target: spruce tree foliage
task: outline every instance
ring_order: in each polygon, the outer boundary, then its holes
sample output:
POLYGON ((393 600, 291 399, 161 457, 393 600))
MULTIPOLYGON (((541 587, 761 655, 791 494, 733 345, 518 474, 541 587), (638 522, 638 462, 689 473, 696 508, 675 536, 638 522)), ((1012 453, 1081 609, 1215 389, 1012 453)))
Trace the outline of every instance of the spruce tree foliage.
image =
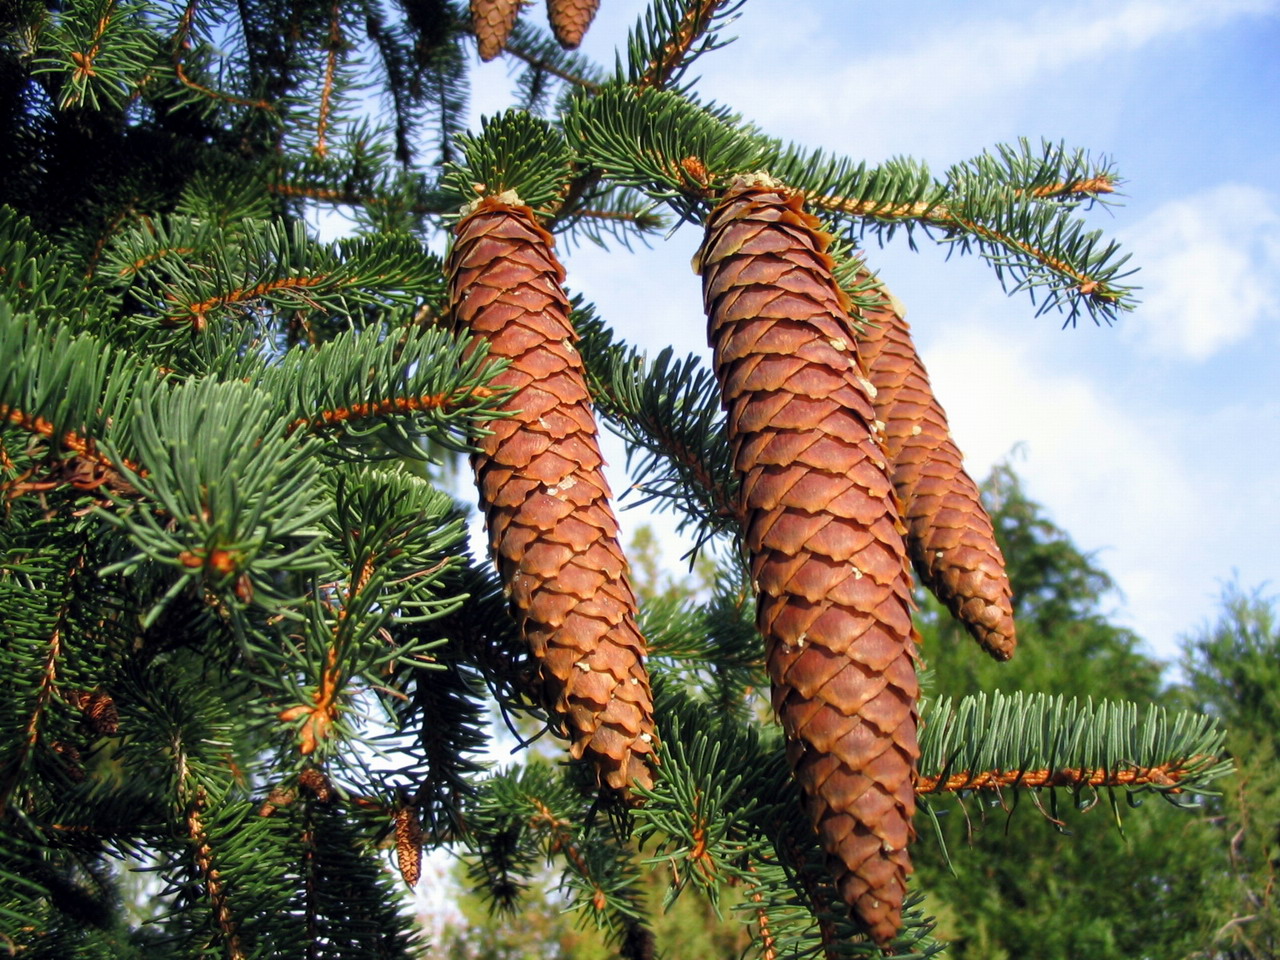
POLYGON ((1213 812, 1225 863, 1215 877, 1218 882, 1209 891, 1214 908, 1205 955, 1226 960, 1258 960, 1280 954, 1280 905, 1276 894, 1277 872, 1280 868, 1280 777, 1276 761, 1280 758, 1280 609, 1280 600, 1263 590, 1246 591, 1233 583, 1223 590, 1219 617, 1188 636, 1182 663, 1190 703, 1229 724, 1226 746, 1237 769, 1223 784, 1213 812))
MULTIPOLYGON (((719 47, 738 2, 655 0, 627 39, 612 73, 557 48, 530 23, 517 23, 506 50, 521 65, 514 108, 464 133, 471 24, 461 3, 92 0, 18 0, 0 17, 0 468, 5 499, 0 535, 0 662, 0 944, 30 956, 411 957, 427 950, 394 888, 416 879, 423 845, 458 844, 472 856, 475 884, 498 909, 510 905, 546 857, 563 867, 567 904, 629 958, 653 955, 643 874, 658 861, 672 871, 667 899, 737 890, 736 910, 761 956, 876 956, 880 951, 849 916, 800 807, 779 731, 757 721, 763 657, 740 546, 742 516, 714 378, 696 360, 641 356, 582 303, 581 344, 599 413, 630 442, 639 489, 678 514, 723 567, 707 596, 653 600, 643 612, 662 745, 659 778, 638 809, 619 808, 580 764, 485 768, 487 702, 517 725, 545 725, 531 663, 493 570, 466 551, 463 512, 431 458, 471 447, 481 425, 503 417, 502 365, 450 327, 443 263, 425 249, 477 195, 512 198, 560 236, 626 247, 679 218, 700 224, 736 175, 765 169, 825 219, 835 275, 853 301, 870 296, 853 243, 906 230, 985 257, 1008 290, 1030 292, 1035 308, 1106 320, 1131 306, 1123 255, 1080 216, 1118 182, 1108 164, 1056 145, 1000 147, 937 176, 909 159, 873 166, 792 147, 697 95, 687 73, 695 58, 719 47), (305 225, 315 207, 342 209, 357 224, 354 238, 324 244, 305 225), (128 873, 153 875, 149 902, 124 904, 128 873), (369 122, 361 96, 384 98, 387 125, 369 122)), ((920 792, 1006 790, 1077 796, 1096 787, 1182 802, 1219 776, 1219 732, 1197 715, 992 693, 985 701, 926 702, 920 792)), ((913 891, 894 950, 902 958, 940 953, 922 890, 913 891)))

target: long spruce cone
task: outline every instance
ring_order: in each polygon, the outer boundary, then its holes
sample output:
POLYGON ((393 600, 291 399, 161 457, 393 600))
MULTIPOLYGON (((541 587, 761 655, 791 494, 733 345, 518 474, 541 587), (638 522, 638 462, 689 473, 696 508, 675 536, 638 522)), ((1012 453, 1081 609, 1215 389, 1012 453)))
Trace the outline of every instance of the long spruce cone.
POLYGON ((901 303, 887 294, 884 308, 864 308, 861 315, 871 323, 858 342, 864 366, 876 389, 875 408, 884 426, 886 445, 893 467, 893 478, 908 529, 908 549, 918 576, 989 654, 999 660, 1010 659, 1016 646, 1010 584, 991 520, 981 502, 978 487, 964 469, 962 454, 952 440, 945 413, 932 392, 924 365, 916 352, 901 303))
POLYGON ((455 243, 447 261, 453 317, 487 343, 490 356, 511 360, 494 384, 515 388, 503 409, 513 415, 483 425, 491 433, 476 440, 481 452, 473 458, 492 549, 521 629, 539 663, 540 692, 547 706, 566 725, 573 757, 590 757, 601 781, 627 796, 633 783, 649 787, 657 740, 652 717, 652 696, 644 662, 645 642, 636 624, 636 607, 609 497, 582 360, 575 347, 569 304, 562 287, 564 271, 552 252, 552 238, 513 194, 480 199, 455 227, 455 243))
POLYGON ((796 197, 765 176, 738 178, 710 217, 698 259, 714 355, 747 515, 746 535, 776 709, 788 738, 791 763, 843 897, 877 942, 886 945, 899 930, 909 860, 917 748, 917 684, 905 544, 884 453, 872 432, 875 416, 868 383, 862 378, 848 320, 849 302, 833 280, 827 238, 796 197))
POLYGON ((555 37, 562 46, 568 49, 575 49, 579 46, 597 11, 600 0, 547 0, 548 17, 555 37))
POLYGON ((484 61, 489 61, 497 57, 503 50, 517 20, 523 0, 471 0, 470 5, 474 33, 477 37, 480 57, 484 61))

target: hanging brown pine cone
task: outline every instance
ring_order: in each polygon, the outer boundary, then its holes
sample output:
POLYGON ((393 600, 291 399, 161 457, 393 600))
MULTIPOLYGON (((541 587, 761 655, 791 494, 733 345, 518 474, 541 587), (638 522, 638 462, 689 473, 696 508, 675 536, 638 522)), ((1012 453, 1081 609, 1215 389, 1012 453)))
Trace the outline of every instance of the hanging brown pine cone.
POLYGON ((422 829, 416 808, 411 804, 404 804, 394 811, 394 834, 398 868, 404 882, 411 888, 416 886, 421 874, 422 854, 422 829))
POLYGON ((876 389, 875 408, 886 433, 886 448, 893 464, 893 478, 907 524, 909 553, 920 578, 990 655, 1002 661, 1011 658, 1016 646, 1010 584, 991 520, 981 502, 977 486, 963 467, 962 455, 951 438, 945 413, 934 396, 924 367, 914 347, 901 303, 887 293, 884 308, 863 308, 862 317, 870 323, 858 343, 865 368, 876 389))
POLYGON ((789 756, 843 897, 879 944, 888 943, 900 928, 915 801, 913 781, 918 752, 910 573, 885 455, 871 432, 875 414, 848 325, 849 303, 832 278, 827 238, 796 197, 767 177, 756 175, 737 179, 710 217, 698 259, 715 358, 747 518, 745 530, 776 708, 789 741, 789 756))
POLYGON ((523 0, 471 0, 470 4, 474 32, 477 38, 480 56, 483 61, 489 61, 495 58, 502 52, 519 15, 523 0))
POLYGON ((567 49, 576 49, 595 16, 600 0, 547 0, 548 17, 554 34, 560 44, 567 49))
POLYGON ((567 725, 574 757, 590 756, 602 782, 626 794, 632 784, 651 786, 656 743, 650 686, 644 664, 645 642, 636 625, 636 606, 605 481, 582 360, 575 348, 568 301, 562 288, 564 271, 552 252, 552 238, 513 195, 480 199, 455 228, 455 244, 447 262, 453 317, 487 343, 490 356, 511 361, 493 383, 515 389, 503 408, 513 416, 484 424, 490 435, 478 437, 474 463, 493 553, 523 633, 538 661, 541 693, 548 708, 567 725))

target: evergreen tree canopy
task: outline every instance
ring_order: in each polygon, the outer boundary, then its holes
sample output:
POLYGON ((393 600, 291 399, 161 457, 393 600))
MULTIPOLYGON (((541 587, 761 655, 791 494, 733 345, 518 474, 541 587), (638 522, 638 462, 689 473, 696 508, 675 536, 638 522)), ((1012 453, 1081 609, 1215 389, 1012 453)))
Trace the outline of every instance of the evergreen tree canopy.
MULTIPOLYGON (((394 887, 418 882, 423 848, 457 844, 471 855, 473 879, 497 908, 510 906, 546 857, 563 865, 567 903, 630 958, 653 955, 642 872, 659 861, 672 871, 668 903, 691 887, 714 902, 732 886, 761 956, 938 954, 920 891, 907 889, 912 810, 946 794, 1157 795, 1179 806, 1226 771, 1213 719, 1144 703, 1033 692, 919 700, 909 561, 981 640, 1008 599, 1007 577, 971 482, 908 479, 900 468, 946 457, 946 425, 902 327, 897 400, 858 358, 871 326, 903 317, 853 244, 903 230, 982 256, 1009 290, 1029 292, 1036 310, 1107 320, 1133 305, 1123 254, 1082 216, 1117 184, 1110 166, 1059 144, 1001 146, 937 175, 908 158, 876 166, 792 146, 698 96, 689 65, 718 47, 737 2, 653 0, 609 71, 561 49, 508 0, 406 2, 18 0, 0 14, 0 479, 6 502, 0 533, 0 944, 30 956, 407 957, 427 949, 394 887), (707 230, 698 257, 716 361, 641 356, 586 303, 571 301, 553 245, 584 238, 619 247, 658 235, 675 217, 707 230), (596 415, 629 441, 640 491, 678 515, 719 566, 707 596, 635 601, 596 446, 596 415), (568 739, 573 763, 489 769, 484 763, 489 707, 568 739), (513 108, 462 131, 471 50, 521 64, 513 108), (437 462, 456 450, 472 454, 495 566, 473 559, 464 542, 464 513, 437 462), (315 208, 339 208, 355 221, 352 238, 322 243, 305 225, 315 208), (756 722, 767 684, 784 729, 756 722), (934 444, 894 454, 897 426, 934 444), (137 903, 127 898, 136 871, 154 875, 137 903), (443 260, 426 245, 447 232, 455 241, 443 260), (369 120, 370 96, 386 104, 386 126, 369 120)), ((1095 573, 1072 568, 1033 532, 1026 546, 1043 568, 1021 585, 1032 637, 1089 608, 1095 573)), ((592 5, 554 0, 551 23, 561 44, 574 45, 592 5)), ((1014 638, 1006 630, 987 649, 1008 657, 1014 638)))

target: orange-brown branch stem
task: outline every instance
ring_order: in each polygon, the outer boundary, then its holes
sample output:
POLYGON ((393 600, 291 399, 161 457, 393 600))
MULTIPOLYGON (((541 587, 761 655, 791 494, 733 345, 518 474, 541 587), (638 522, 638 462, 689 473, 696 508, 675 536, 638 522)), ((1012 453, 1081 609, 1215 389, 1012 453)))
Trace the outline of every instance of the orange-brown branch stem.
POLYGON ((219 928, 224 936, 229 960, 244 960, 245 956, 220 872, 215 865, 212 848, 202 821, 201 812, 205 802, 204 792, 201 787, 188 812, 186 823, 188 836, 194 847, 196 864, 204 883, 219 928))
POLYGON ((333 279, 331 275, 322 274, 313 276, 293 276, 262 282, 247 288, 237 288, 225 294, 192 304, 183 304, 178 308, 179 314, 171 318, 176 320, 188 319, 198 331, 204 329, 206 313, 217 307, 248 301, 264 295, 285 290, 303 290, 317 287, 333 279))
POLYGON ((324 78, 320 100, 317 130, 317 139, 314 151, 317 156, 322 158, 326 156, 328 151, 326 136, 334 88, 334 79, 338 59, 343 43, 340 20, 340 5, 336 1, 332 6, 324 78))
POLYGON ((668 81, 692 46, 704 32, 716 12, 727 0, 704 0, 688 11, 679 23, 673 36, 649 65, 637 84, 641 87, 661 87, 668 81))
POLYGON ((173 61, 176 76, 184 86, 204 96, 236 105, 276 112, 276 105, 264 100, 254 100, 243 98, 224 92, 211 89, 191 79, 186 73, 183 58, 184 54, 191 49, 190 33, 198 0, 190 0, 180 20, 174 46, 173 61))
POLYGON ((816 195, 807 198, 807 202, 820 209, 852 216, 872 217, 879 220, 914 221, 940 227, 965 230, 990 243, 1015 249, 1055 271, 1072 279, 1080 293, 1098 300, 1118 300, 1121 294, 1066 262, 1034 246, 995 229, 959 215, 943 204, 920 202, 908 204, 886 203, 874 200, 859 200, 838 195, 822 196, 816 195))
POLYGON ((287 432, 292 433, 302 428, 327 426, 348 421, 382 416, 411 414, 431 410, 447 409, 460 404, 470 398, 487 398, 494 395, 494 391, 486 387, 475 387, 459 391, 414 397, 397 397, 326 410, 308 418, 299 418, 289 424, 287 432))
POLYGON ((915 785, 917 794, 982 790, 996 791, 1011 788, 1136 787, 1145 786, 1174 787, 1190 773, 1189 767, 1207 758, 1195 757, 1152 767, 1123 770, 1114 770, 1064 767, 1052 769, 964 772, 950 775, 944 779, 936 777, 920 777, 915 785))

